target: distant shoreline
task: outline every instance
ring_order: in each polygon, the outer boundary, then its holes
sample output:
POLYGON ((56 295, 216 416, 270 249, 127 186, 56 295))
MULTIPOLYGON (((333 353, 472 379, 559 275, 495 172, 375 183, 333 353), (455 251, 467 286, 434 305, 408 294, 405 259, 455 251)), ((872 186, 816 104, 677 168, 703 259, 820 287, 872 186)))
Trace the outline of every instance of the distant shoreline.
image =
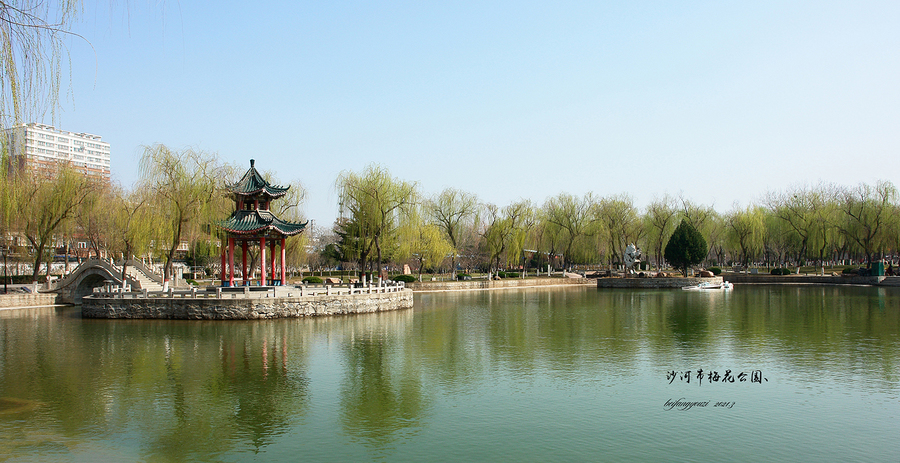
POLYGON ((842 286, 846 285, 867 286, 900 287, 900 277, 883 277, 791 275, 749 275, 728 273, 717 277, 707 278, 692 277, 644 278, 624 278, 610 277, 593 279, 545 278, 506 279, 498 280, 442 281, 428 281, 407 283, 406 287, 416 292, 443 292, 555 287, 588 286, 595 286, 599 288, 678 288, 704 281, 717 282, 726 281, 736 284, 779 285, 805 285, 842 286))

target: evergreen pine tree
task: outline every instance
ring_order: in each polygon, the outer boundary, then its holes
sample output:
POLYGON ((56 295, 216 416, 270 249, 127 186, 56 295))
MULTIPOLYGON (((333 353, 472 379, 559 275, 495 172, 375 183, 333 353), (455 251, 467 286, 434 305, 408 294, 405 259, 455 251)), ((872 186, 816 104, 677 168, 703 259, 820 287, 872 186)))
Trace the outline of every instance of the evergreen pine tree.
POLYGON ((674 267, 682 269, 682 273, 686 276, 688 267, 702 262, 708 252, 707 244, 704 238, 689 222, 682 220, 670 238, 665 248, 664 255, 665 259, 674 267))

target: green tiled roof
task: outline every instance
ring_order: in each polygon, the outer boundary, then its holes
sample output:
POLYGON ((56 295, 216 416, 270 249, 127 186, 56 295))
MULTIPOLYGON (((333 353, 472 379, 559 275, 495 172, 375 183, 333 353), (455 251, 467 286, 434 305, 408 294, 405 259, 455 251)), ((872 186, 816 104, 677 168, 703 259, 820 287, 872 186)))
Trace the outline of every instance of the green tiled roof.
POLYGON ((254 166, 255 161, 251 159, 250 163, 251 167, 238 182, 225 186, 235 194, 247 196, 257 195, 261 193, 272 198, 278 198, 284 196, 290 187, 286 187, 271 185, 261 176, 254 166))
POLYGON ((284 221, 274 216, 270 211, 264 210, 239 210, 234 212, 230 218, 224 221, 218 222, 216 225, 225 231, 237 234, 258 234, 270 230, 275 230, 281 234, 287 236, 293 236, 303 231, 309 222, 301 223, 297 223, 284 221))

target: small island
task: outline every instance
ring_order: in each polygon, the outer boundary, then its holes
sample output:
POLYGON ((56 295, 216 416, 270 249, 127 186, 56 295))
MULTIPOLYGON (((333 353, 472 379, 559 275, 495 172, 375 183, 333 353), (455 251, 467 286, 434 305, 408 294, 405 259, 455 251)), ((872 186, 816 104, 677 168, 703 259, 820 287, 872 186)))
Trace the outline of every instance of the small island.
POLYGON ((81 299, 83 318, 201 319, 208 320, 264 319, 376 312, 409 308, 413 306, 412 291, 405 288, 403 282, 371 283, 367 285, 349 284, 345 287, 328 285, 318 288, 288 286, 285 262, 285 238, 302 233, 308 224, 281 220, 269 209, 272 202, 284 196, 289 188, 270 184, 255 168, 255 161, 251 159, 249 169, 237 182, 225 186, 235 203, 234 211, 229 218, 216 224, 222 234, 221 257, 221 285, 213 287, 177 291, 173 288, 151 294, 148 290, 127 291, 108 285, 81 299), (253 246, 258 246, 260 278, 254 281, 252 265, 248 266, 248 253, 253 246), (236 244, 241 248, 241 280, 236 285, 234 256, 236 244))

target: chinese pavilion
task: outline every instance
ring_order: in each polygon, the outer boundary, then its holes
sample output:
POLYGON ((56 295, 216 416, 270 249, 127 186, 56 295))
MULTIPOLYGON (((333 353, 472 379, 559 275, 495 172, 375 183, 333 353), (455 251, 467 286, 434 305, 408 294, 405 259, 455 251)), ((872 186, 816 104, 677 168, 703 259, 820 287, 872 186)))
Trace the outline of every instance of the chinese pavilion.
POLYGON ((270 185, 254 167, 255 161, 250 159, 250 168, 237 183, 226 185, 235 202, 235 211, 228 219, 217 223, 218 227, 226 233, 222 245, 222 273, 221 278, 222 286, 235 286, 234 250, 237 243, 241 248, 242 268, 242 286, 250 285, 252 280, 247 264, 247 252, 249 247, 259 244, 260 272, 259 285, 283 285, 285 281, 285 245, 286 237, 299 234, 305 229, 308 223, 294 223, 281 220, 270 211, 270 205, 273 200, 283 197, 290 187, 270 185), (276 274, 276 245, 280 245, 280 273, 276 274), (269 248, 268 259, 266 251, 267 243, 269 248), (270 269, 267 275, 267 265, 270 269))

